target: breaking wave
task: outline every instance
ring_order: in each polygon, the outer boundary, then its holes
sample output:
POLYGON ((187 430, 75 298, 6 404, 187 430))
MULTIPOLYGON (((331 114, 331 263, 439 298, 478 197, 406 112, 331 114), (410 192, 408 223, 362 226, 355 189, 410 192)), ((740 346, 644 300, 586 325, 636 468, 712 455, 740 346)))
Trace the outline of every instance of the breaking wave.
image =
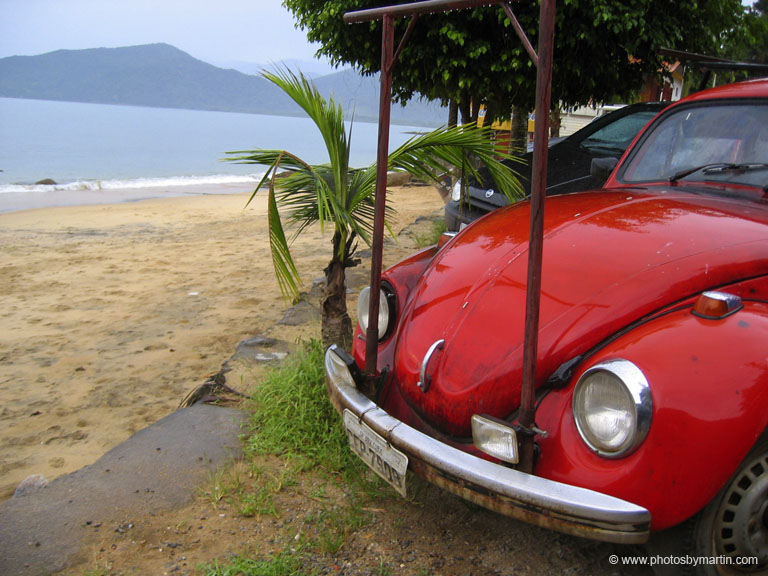
POLYGON ((67 183, 43 184, 0 184, 0 193, 46 192, 57 191, 88 191, 128 189, 161 188, 171 188, 187 186, 257 184, 264 173, 243 175, 223 174, 203 176, 184 176, 130 179, 94 180, 79 180, 67 183))

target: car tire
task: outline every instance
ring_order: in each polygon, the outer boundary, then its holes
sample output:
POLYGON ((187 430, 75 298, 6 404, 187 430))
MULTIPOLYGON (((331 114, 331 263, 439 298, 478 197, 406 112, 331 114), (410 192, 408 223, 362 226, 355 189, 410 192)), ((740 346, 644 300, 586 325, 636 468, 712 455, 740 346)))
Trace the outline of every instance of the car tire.
POLYGON ((654 570, 657 575, 662 576, 669 574, 688 574, 698 576, 768 576, 768 430, 761 437, 726 485, 706 507, 691 519, 676 527, 655 535, 647 547, 649 555, 673 559, 687 556, 695 560, 698 565, 691 562, 663 567, 654 570), (758 566, 736 565, 740 559, 758 557, 758 566))

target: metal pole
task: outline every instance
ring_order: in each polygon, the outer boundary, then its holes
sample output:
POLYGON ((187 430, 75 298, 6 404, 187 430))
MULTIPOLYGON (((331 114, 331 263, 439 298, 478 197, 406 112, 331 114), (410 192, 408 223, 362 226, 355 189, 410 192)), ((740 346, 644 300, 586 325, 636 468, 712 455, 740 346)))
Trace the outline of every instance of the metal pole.
POLYGON ((378 136, 377 169, 376 181, 374 226, 372 244, 372 255, 370 289, 371 293, 369 309, 369 323, 366 333, 366 348, 365 373, 370 379, 375 378, 377 367, 379 298, 381 283, 383 241, 385 220, 386 192, 388 164, 388 150, 392 85, 392 71, 394 40, 394 16, 386 13, 383 17, 380 86, 380 98, 378 136))
MULTIPOLYGON (((522 428, 520 469, 532 473, 534 449, 536 360, 538 348, 538 335, 543 239, 544 196, 546 187, 547 153, 555 20, 555 0, 541 0, 538 56, 528 41, 519 23, 515 28, 537 66, 536 108, 538 117, 534 133, 534 153, 532 171, 532 192, 523 374, 519 422, 522 428)), ((343 16, 346 23, 383 19, 381 69, 381 83, 374 230, 372 242, 371 287, 371 300, 369 308, 369 324, 366 334, 365 372, 371 389, 377 372, 379 298, 381 278, 388 149, 394 38, 394 17, 429 13, 503 3, 502 0, 491 1, 477 0, 428 0, 348 13, 343 16)), ((513 26, 516 19, 512 13, 513 26)), ((506 7, 509 16, 512 10, 506 7)))
POLYGON ((530 205, 531 211, 524 350, 523 378, 519 422, 522 428, 520 470, 531 473, 533 469, 534 445, 535 393, 540 297, 543 244, 544 204, 546 185, 549 117, 551 98, 552 67, 554 46, 555 0, 542 0, 540 12, 536 101, 536 118, 534 132, 534 147, 532 167, 532 193, 530 205))
POLYGON ((538 67, 539 63, 538 56, 526 34, 508 3, 504 2, 502 6, 515 31, 529 55, 534 65, 538 67))
POLYGON ((385 205, 386 207, 386 184, 388 165, 388 148, 393 66, 395 59, 393 52, 394 44, 394 19, 399 16, 412 15, 412 20, 398 50, 398 54, 410 35, 418 15, 422 14, 497 4, 501 0, 426 0, 423 1, 345 13, 343 18, 346 23, 364 22, 381 19, 383 23, 382 36, 380 105, 379 114, 377 166, 374 224, 372 243, 371 279, 370 283, 371 297, 369 307, 369 323, 366 333, 366 353, 364 371, 368 381, 368 387, 373 391, 373 381, 377 374, 379 293, 381 288, 381 280, 385 205))
POLYGON ((393 17, 442 12, 497 4, 502 0, 426 0, 418 2, 412 2, 396 5, 385 6, 345 13, 343 18, 345 23, 355 23, 381 19, 384 15, 393 17))

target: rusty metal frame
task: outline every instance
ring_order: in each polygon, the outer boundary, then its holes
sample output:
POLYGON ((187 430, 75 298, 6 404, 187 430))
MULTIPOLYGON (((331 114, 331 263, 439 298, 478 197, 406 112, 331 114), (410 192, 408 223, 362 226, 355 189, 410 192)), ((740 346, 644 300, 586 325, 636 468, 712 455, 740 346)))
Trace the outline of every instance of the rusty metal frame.
POLYGON ((424 14, 496 5, 501 5, 537 68, 536 108, 538 116, 534 132, 534 151, 532 165, 531 209, 523 373, 519 423, 522 429, 520 470, 531 472, 533 467, 535 404, 535 385, 543 246, 544 199, 546 186, 547 157, 555 17, 555 0, 541 0, 538 55, 534 49, 507 2, 502 0, 426 0, 422 1, 351 12, 344 14, 346 24, 382 20, 381 80, 374 224, 370 289, 369 323, 366 333, 365 375, 370 381, 376 378, 378 347, 378 321, 381 281, 389 134, 393 66, 412 30, 419 15, 424 14), (394 19, 410 15, 412 19, 396 53, 394 51, 394 19))

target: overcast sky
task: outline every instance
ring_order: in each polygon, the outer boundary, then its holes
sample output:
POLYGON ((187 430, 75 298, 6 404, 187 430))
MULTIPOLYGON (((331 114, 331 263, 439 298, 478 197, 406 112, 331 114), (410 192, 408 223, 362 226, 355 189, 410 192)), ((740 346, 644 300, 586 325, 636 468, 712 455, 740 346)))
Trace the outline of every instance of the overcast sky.
MULTIPOLYGON (((199 59, 216 64, 240 60, 264 64, 291 59, 311 61, 317 48, 307 42, 303 32, 294 28, 292 16, 281 4, 281 0, 0 0, 0 57, 15 55, 35 55, 59 49, 76 49, 126 46, 160 42, 169 43, 199 59)), ((747 0, 741 0, 745 4, 752 4, 747 0)))
POLYGON ((35 55, 59 49, 76 49, 126 46, 160 42, 171 44, 199 59, 213 63, 240 61, 267 63, 290 59, 312 61, 316 47, 308 43, 303 32, 294 28, 292 15, 281 5, 280 0, 0 0, 0 57, 15 55, 35 55))

